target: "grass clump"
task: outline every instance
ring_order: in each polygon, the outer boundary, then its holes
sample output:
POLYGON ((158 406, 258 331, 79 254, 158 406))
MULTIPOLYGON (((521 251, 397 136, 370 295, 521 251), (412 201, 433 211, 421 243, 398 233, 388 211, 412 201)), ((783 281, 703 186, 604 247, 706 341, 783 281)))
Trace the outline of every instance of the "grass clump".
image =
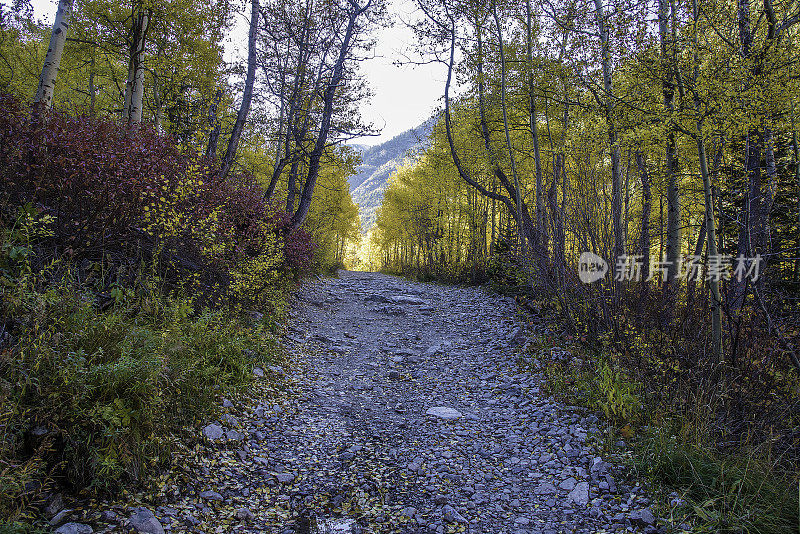
POLYGON ((681 438, 681 433, 668 425, 664 428, 651 428, 635 441, 635 465, 639 471, 663 486, 677 489, 682 498, 672 499, 668 511, 676 523, 692 522, 692 532, 715 532, 759 534, 775 534, 798 531, 798 483, 795 475, 789 470, 784 469, 781 461, 758 449, 727 455, 689 439, 681 438))
POLYGON ((534 354, 543 365, 546 392, 565 402, 587 407, 604 416, 608 424, 606 434, 600 442, 612 454, 623 437, 633 454, 620 455, 629 462, 636 475, 652 482, 658 498, 654 511, 674 525, 691 532, 714 532, 758 534, 796 532, 800 523, 798 517, 798 475, 789 457, 759 440, 759 445, 750 446, 739 441, 725 445, 725 435, 709 417, 714 411, 708 398, 688 400, 682 404, 667 402, 658 390, 634 378, 617 354, 607 348, 590 350, 578 342, 566 351, 550 340, 549 346, 543 342, 530 344, 531 354, 522 358, 527 363, 534 354))

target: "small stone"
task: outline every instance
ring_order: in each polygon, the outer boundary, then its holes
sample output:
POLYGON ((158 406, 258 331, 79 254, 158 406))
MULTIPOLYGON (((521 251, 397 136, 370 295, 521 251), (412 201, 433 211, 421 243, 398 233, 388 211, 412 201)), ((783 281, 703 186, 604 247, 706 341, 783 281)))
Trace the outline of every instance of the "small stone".
POLYGON ((58 525, 64 522, 68 516, 74 511, 70 509, 62 509, 54 516, 49 520, 49 524, 52 526, 58 525))
POLYGON ((232 441, 239 441, 243 440, 245 436, 241 433, 235 430, 229 430, 225 432, 225 436, 227 440, 232 441))
POLYGON ((432 407, 426 411, 426 415, 432 416, 444 420, 454 420, 458 419, 462 417, 462 413, 452 408, 439 406, 440 407, 432 407))
POLYGON ((212 423, 204 427, 202 430, 203 435, 208 439, 212 441, 218 441, 222 439, 224 435, 224 431, 222 427, 216 423, 212 423))
POLYGON ((556 493, 556 489, 551 482, 542 482, 534 489, 534 493, 538 495, 545 495, 552 494, 556 493))
POLYGON ((55 530, 55 534, 91 534, 94 532, 91 526, 74 522, 70 522, 63 525, 55 530))
POLYGON ((47 427, 40 425, 37 426, 31 429, 30 433, 36 437, 42 437, 48 434, 49 433, 49 429, 47 427))
POLYGON ((100 515, 101 521, 111 523, 120 523, 120 516, 113 511, 109 510, 103 510, 100 515))
POLYGON ((64 504, 63 497, 61 493, 57 493, 49 499, 47 504, 44 509, 45 517, 51 518, 53 517, 64 508, 64 504))
POLYGON ((213 501, 224 501, 223 496, 219 493, 210 489, 209 491, 205 491, 200 493, 200 497, 203 499, 213 501))
POLYGON ((133 509, 130 519, 131 527, 139 533, 154 534, 164 534, 164 528, 151 511, 145 507, 138 507, 133 509))
POLYGON ((322 534, 353 534, 355 531, 356 523, 354 519, 346 518, 337 518, 335 519, 330 519, 326 520, 320 525, 319 532, 322 534))
POLYGON ((290 473, 275 473, 274 475, 277 481, 281 483, 291 483, 294 479, 294 475, 290 473))
POLYGON ((424 352, 423 356, 426 358, 430 358, 434 356, 442 351, 442 345, 440 344, 436 344, 431 346, 424 352))
POLYGON ((263 370, 259 367, 255 367, 252 372, 254 377, 259 378, 263 378, 265 375, 263 370))
POLYGON ((232 415, 228 414, 223 414, 222 419, 227 425, 232 426, 238 426, 239 422, 238 418, 232 415))

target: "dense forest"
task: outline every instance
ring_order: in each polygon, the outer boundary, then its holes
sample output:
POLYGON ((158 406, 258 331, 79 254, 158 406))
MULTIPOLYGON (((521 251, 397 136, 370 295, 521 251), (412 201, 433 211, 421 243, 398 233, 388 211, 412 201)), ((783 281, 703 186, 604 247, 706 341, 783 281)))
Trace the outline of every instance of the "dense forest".
MULTIPOLYGON (((379 179, 392 172, 379 209, 362 224, 351 194, 373 153, 347 143, 377 133, 358 113, 371 88, 358 65, 371 54, 376 30, 387 25, 389 6, 378 0, 125 1, 59 0, 52 28, 36 23, 29 0, 0 4, 0 405, 0 532, 26 532, 61 490, 85 496, 116 495, 167 468, 187 431, 215 413, 221 398, 253 390, 255 379, 288 357, 281 347, 290 299, 302 278, 350 265, 426 281, 478 285, 512 296, 529 326, 548 322, 559 334, 530 338, 510 366, 544 373, 544 394, 604 416, 607 442, 631 441, 636 475, 683 496, 698 532, 786 532, 797 529, 800 434, 798 291, 800 287, 800 47, 800 4, 795 0, 522 1, 414 0, 415 64, 438 63, 447 77, 429 136, 411 158, 395 153, 379 179), (225 61, 225 47, 247 19, 243 61, 225 61), (558 359, 565 347, 579 358, 558 359)), ((390 314, 425 302, 414 295, 374 296, 390 314)), ((377 178, 361 196, 374 203, 383 187, 377 178)))

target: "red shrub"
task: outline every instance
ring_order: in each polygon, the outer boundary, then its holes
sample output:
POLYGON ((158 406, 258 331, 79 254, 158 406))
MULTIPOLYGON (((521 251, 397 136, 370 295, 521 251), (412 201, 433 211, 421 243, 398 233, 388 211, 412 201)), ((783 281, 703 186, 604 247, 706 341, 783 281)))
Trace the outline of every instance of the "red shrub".
POLYGON ((79 258, 98 259, 104 256, 129 257, 141 248, 142 242, 164 242, 164 225, 152 224, 158 217, 179 219, 181 228, 172 228, 168 236, 191 248, 200 238, 226 244, 219 256, 202 259, 223 266, 232 267, 241 257, 258 255, 269 232, 281 236, 286 269, 299 270, 309 266, 313 244, 305 232, 286 233, 289 216, 267 205, 263 198, 263 190, 252 176, 244 174, 222 180, 215 167, 200 162, 194 152, 180 147, 174 140, 146 126, 132 131, 112 120, 53 111, 38 121, 31 120, 27 109, 12 97, 0 93, 0 194, 12 207, 30 201, 55 218, 54 243, 62 250, 69 250, 79 258), (211 213, 215 216, 214 235, 197 235, 211 213))

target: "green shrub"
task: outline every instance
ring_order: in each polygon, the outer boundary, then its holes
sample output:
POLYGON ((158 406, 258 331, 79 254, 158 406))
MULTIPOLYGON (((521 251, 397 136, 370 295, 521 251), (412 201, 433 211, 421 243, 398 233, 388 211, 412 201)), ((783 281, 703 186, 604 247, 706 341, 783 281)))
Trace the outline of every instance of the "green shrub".
POLYGON ((619 426, 640 422, 643 408, 642 385, 630 378, 614 358, 601 353, 594 356, 590 361, 574 365, 568 362, 548 362, 545 368, 546 386, 548 392, 575 404, 584 405, 602 414, 614 424, 619 426))
MULTIPOLYGON (((664 515, 670 517, 675 524, 687 523, 692 525, 691 532, 774 533, 796 531, 798 527, 798 476, 793 467, 787 467, 785 459, 772 457, 763 451, 736 449, 731 455, 720 452, 711 434, 709 421, 701 419, 700 412, 670 413, 651 395, 645 397, 643 385, 632 379, 619 364, 618 359, 604 352, 583 354, 578 346, 572 348, 584 357, 581 364, 561 360, 545 362, 545 386, 548 392, 569 403, 586 406, 604 415, 610 424, 605 442, 610 445, 623 435, 633 447, 632 463, 639 473, 667 492, 678 492, 683 504, 674 505, 664 504, 664 515)), ((533 344, 532 349, 541 356, 549 347, 540 341, 533 344)), ((661 499, 665 503, 672 499, 661 499)))
POLYGON ((44 454, 47 466, 57 466, 56 474, 77 488, 89 486, 110 490, 123 481, 137 479, 146 466, 164 459, 168 444, 166 436, 211 410, 216 396, 246 385, 252 376, 253 363, 245 349, 260 349, 252 354, 266 353, 257 333, 219 312, 195 312, 186 300, 143 299, 102 312, 67 286, 55 290, 15 350, 6 352, 0 363, 4 411, 1 415, 6 455, 30 446, 31 430, 37 428, 52 449, 44 454), (149 314, 140 310, 148 306, 149 314))
MULTIPOLYGON (((0 270, 4 338, 0 352, 0 518, 21 519, 51 483, 103 493, 142 479, 155 466, 167 462, 173 439, 185 429, 210 416, 220 395, 229 395, 247 386, 253 377, 252 368, 279 354, 276 340, 266 320, 254 326, 227 307, 215 311, 194 308, 192 299, 162 292, 162 282, 152 275, 138 275, 139 286, 102 285, 97 289, 77 278, 72 267, 54 260, 44 269, 33 273, 29 259, 37 250, 31 237, 40 224, 24 213, 4 232, 0 270)), ((282 307, 282 288, 273 284, 263 289, 275 307, 282 307)))

